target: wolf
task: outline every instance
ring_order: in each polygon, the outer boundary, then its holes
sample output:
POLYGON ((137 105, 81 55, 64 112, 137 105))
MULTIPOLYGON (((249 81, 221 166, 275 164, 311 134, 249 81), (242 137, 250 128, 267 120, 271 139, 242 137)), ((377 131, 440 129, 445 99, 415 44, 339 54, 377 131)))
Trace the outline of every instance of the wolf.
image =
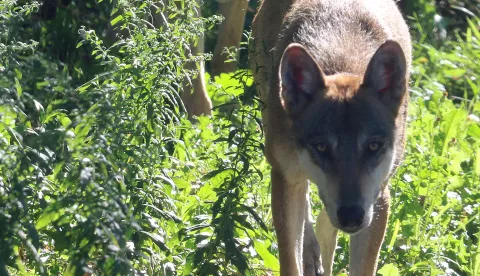
POLYGON ((374 275, 381 245, 385 234, 389 211, 389 196, 388 181, 403 157, 408 100, 408 85, 411 60, 411 42, 408 28, 394 0, 263 0, 252 24, 251 66, 259 94, 266 106, 262 113, 266 133, 265 152, 271 167, 273 221, 279 245, 280 274, 289 276, 302 275, 331 275, 338 229, 350 234, 350 275, 374 275), (308 181, 315 182, 324 207, 317 219, 315 235, 310 215, 308 181))

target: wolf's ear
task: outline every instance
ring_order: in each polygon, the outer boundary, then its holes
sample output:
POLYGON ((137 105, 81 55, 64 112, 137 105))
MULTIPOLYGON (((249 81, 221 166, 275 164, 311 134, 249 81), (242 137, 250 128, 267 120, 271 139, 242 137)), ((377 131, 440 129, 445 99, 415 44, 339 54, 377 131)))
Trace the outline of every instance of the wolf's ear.
POLYGON ((312 57, 302 45, 293 43, 288 46, 284 52, 280 63, 279 76, 281 87, 281 94, 280 96, 283 108, 290 114, 288 115, 295 117, 299 115, 313 98, 318 91, 325 87, 325 83, 323 73, 312 57))
POLYGON ((386 40, 377 50, 373 56, 367 68, 364 78, 364 84, 371 89, 379 99, 396 113, 402 101, 403 97, 406 92, 406 74, 407 67, 404 53, 400 45, 396 42, 392 40, 386 40))

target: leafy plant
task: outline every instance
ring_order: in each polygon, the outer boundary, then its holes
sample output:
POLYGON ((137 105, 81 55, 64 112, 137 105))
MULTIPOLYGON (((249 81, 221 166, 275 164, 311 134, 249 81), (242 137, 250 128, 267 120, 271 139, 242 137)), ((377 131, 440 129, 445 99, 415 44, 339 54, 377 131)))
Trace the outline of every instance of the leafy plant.
MULTIPOLYGON (((158 275, 278 275, 277 245, 271 221, 269 166, 263 157, 263 132, 260 114, 261 104, 255 96, 255 85, 248 71, 243 70, 209 79, 208 91, 215 105, 213 117, 199 117, 194 125, 188 121, 179 96, 187 79, 197 76, 196 70, 186 70, 184 64, 208 59, 209 55, 191 56, 185 48, 218 22, 218 17, 196 18, 192 15, 199 7, 192 1, 63 1, 55 3, 55 14, 47 19, 45 9, 35 2, 27 3, 5 0, 0 6, 0 274, 43 275, 127 274, 158 275), (152 29, 151 19, 156 16, 168 19, 168 23, 152 29), (117 37, 107 37, 108 23, 117 29, 117 37)), ((382 275, 480 275, 479 227, 480 125, 477 58, 480 38, 477 19, 466 20, 469 28, 452 33, 457 38, 436 46, 439 41, 427 34, 436 11, 428 1, 418 1, 426 10, 411 24, 417 33, 413 68, 406 159, 391 183, 392 209, 388 231, 381 253, 378 273, 382 275)), ((341 234, 334 267, 337 275, 344 275, 348 268, 348 236, 341 234)), ((313 191, 312 198, 315 214, 323 207, 313 191)))

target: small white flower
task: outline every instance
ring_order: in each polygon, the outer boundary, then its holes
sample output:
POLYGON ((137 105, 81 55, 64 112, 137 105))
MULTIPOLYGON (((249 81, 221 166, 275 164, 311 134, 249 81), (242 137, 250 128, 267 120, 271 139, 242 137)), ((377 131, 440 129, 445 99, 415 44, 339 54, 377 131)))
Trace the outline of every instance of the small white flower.
POLYGON ((82 170, 80 174, 80 182, 82 185, 86 185, 87 184, 93 179, 94 173, 94 169, 90 167, 89 167, 82 169, 82 170))
POLYGON ((126 247, 129 251, 133 252, 135 248, 135 246, 133 242, 129 241, 127 242, 126 243, 126 247))
POLYGON ((470 121, 477 122, 475 123, 480 123, 480 118, 477 116, 473 114, 471 114, 467 116, 467 119, 470 121))
POLYGON ((447 197, 450 199, 454 199, 460 201, 461 201, 461 198, 459 194, 455 192, 451 191, 450 191, 448 192, 447 193, 447 197))
POLYGON ((466 207, 465 205, 464 211, 468 214, 470 215, 473 214, 474 211, 471 205, 467 205, 466 207))

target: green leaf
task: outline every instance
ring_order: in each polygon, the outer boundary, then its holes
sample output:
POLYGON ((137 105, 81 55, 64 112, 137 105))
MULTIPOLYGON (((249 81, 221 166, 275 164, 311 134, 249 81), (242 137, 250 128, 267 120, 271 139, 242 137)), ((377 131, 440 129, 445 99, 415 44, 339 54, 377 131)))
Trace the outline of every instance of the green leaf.
POLYGON ((253 216, 255 220, 261 227, 264 231, 268 232, 267 226, 264 223, 260 216, 256 213, 254 209, 246 205, 242 204, 241 205, 242 207, 253 216))
POLYGON ((53 207, 49 209, 46 209, 42 215, 39 218, 36 223, 36 229, 39 230, 44 228, 54 221, 56 221, 63 215, 64 211, 63 209, 57 210, 51 210, 55 207, 53 207))
POLYGON ((116 25, 116 24, 124 19, 122 15, 120 15, 116 17, 112 20, 111 19, 111 24, 112 26, 116 25))
POLYGON ((14 67, 15 74, 16 72, 16 77, 20 80, 21 80, 23 76, 21 71, 19 69, 15 68, 14 67))
POLYGON ((449 146, 450 141, 458 134, 458 130, 459 130, 458 126, 461 125, 461 121, 466 119, 466 113, 464 109, 452 109, 454 110, 450 111, 446 117, 446 133, 443 145, 441 156, 445 156, 446 153, 449 146))
POLYGON ((205 181, 210 179, 227 170, 229 169, 225 169, 221 168, 223 169, 219 169, 211 171, 206 174, 202 177, 202 180, 205 181))
POLYGON ((175 184, 179 189, 183 189, 189 187, 191 185, 190 182, 189 182, 182 178, 172 178, 172 179, 175 184))
POLYGON ((475 22, 475 21, 468 18, 466 18, 470 28, 472 31, 474 35, 477 39, 478 40, 480 40, 480 31, 479 31, 477 26, 478 24, 478 22, 475 22))
POLYGON ((453 78, 458 78, 464 75, 467 71, 466 69, 460 68, 455 68, 453 69, 445 69, 443 73, 445 74, 443 75, 453 78))
POLYGON ((388 246, 388 252, 392 252, 391 251, 396 240, 398 235, 398 233, 400 229, 400 220, 397 219, 395 222, 394 231, 392 235, 391 239, 388 246))
POLYGON ((471 275, 480 275, 480 252, 476 253, 476 254, 474 258, 474 265, 475 265, 473 270, 473 274, 471 275))
POLYGON ((77 90, 80 94, 85 92, 91 85, 91 83, 87 83, 85 84, 84 84, 81 86, 77 88, 77 90))
POLYGON ((65 115, 66 116, 62 116, 60 120, 61 123, 63 127, 67 127, 73 122, 69 119, 71 118, 69 118, 65 115))
POLYGON ((45 81, 41 82, 37 82, 36 84, 36 88, 38 89, 42 89, 44 87, 49 85, 49 82, 45 81))
POLYGON ((161 236, 154 233, 150 233, 146 231, 141 231, 139 232, 149 237, 160 249, 164 251, 168 251, 169 249, 166 245, 163 238, 161 236))
POLYGON ((396 276, 400 275, 399 273, 399 269, 393 264, 390 263, 385 265, 380 269, 379 269, 377 273, 384 276, 396 276))
POLYGON ((477 123, 473 123, 468 126, 468 135, 469 135, 475 139, 479 141, 480 141, 480 128, 477 123))
MULTIPOLYGON (((28 275, 26 268, 24 263, 20 257, 16 257, 18 258, 15 258, 15 264, 17 265, 17 269, 22 273, 19 275, 28 275)), ((16 247, 15 245, 14 250, 15 252, 19 252, 20 251, 17 245, 16 247)))
POLYGON ((19 78, 15 78, 15 85, 18 97, 21 97, 23 93, 23 91, 18 79, 19 78))
POLYGON ((477 149, 475 156, 475 165, 474 170, 476 175, 479 176, 480 176, 480 149, 477 149))
POLYGON ((264 244, 265 243, 255 240, 254 241, 254 248, 255 250, 260 256, 264 262, 265 267, 266 267, 274 271, 279 271, 280 268, 278 259, 272 254, 271 254, 267 248, 264 244))
POLYGON ((152 104, 149 104, 147 107, 147 127, 148 131, 153 133, 154 131, 154 118, 153 116, 154 112, 154 108, 152 104))

